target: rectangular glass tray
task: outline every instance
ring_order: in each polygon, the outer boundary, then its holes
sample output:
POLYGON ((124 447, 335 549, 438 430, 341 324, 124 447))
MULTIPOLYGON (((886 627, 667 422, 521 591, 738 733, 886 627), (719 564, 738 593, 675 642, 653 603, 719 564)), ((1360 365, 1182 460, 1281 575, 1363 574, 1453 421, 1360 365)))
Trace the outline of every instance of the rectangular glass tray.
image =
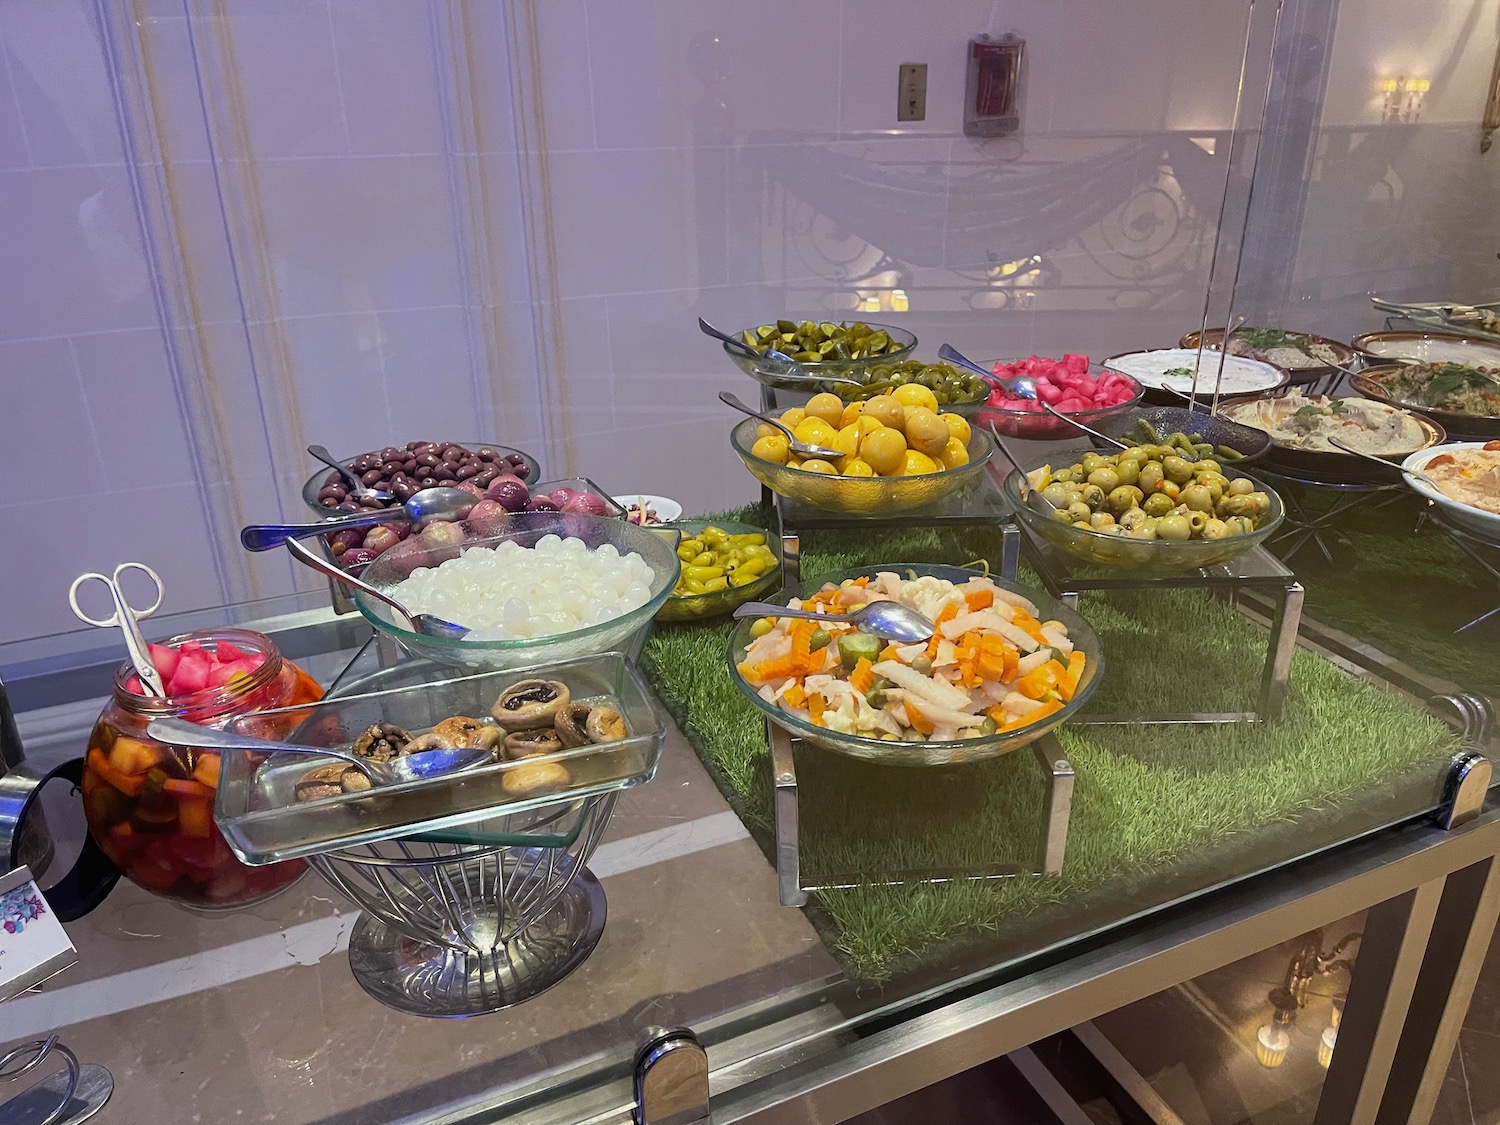
POLYGON ((613 652, 557 664, 453 676, 453 669, 424 662, 406 663, 370 676, 317 703, 244 715, 231 725, 238 732, 261 736, 290 719, 298 725, 283 741, 308 746, 347 747, 373 723, 390 722, 416 733, 452 715, 485 717, 501 691, 519 680, 535 677, 563 681, 573 700, 607 702, 623 715, 629 734, 625 739, 517 761, 500 761, 464 771, 301 803, 292 796, 297 781, 317 764, 314 759, 284 755, 258 763, 251 754, 224 754, 214 818, 234 853, 246 864, 259 865, 307 856, 387 838, 431 833, 548 846, 547 836, 563 831, 582 798, 631 787, 655 776, 665 731, 653 698, 636 668, 621 653, 613 652), (503 781, 511 773, 542 761, 564 765, 572 776, 568 784, 523 797, 504 791, 503 781), (485 822, 459 834, 452 830, 485 822))

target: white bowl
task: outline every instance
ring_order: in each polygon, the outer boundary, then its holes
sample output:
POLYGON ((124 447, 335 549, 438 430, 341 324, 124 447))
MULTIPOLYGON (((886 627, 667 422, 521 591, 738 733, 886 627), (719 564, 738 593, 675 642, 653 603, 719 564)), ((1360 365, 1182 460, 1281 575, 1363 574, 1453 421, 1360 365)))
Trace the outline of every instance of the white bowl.
POLYGON ((1204 349, 1202 369, 1198 365, 1199 355, 1195 349, 1176 348, 1124 353, 1105 359, 1103 366, 1130 376, 1148 388, 1164 388, 1187 394, 1193 390, 1193 376, 1166 376, 1165 371, 1181 368, 1198 371, 1197 392, 1200 398, 1213 395, 1219 376, 1222 355, 1223 383, 1219 393, 1224 396, 1267 392, 1287 383, 1287 374, 1280 369, 1257 360, 1234 355, 1223 356, 1217 349, 1204 349))
POLYGON ((658 523, 669 523, 679 519, 683 513, 682 505, 671 498, 649 494, 619 494, 611 498, 628 512, 632 506, 648 508, 656 513, 658 523))
MULTIPOLYGON (((1408 476, 1404 478, 1409 486, 1443 508, 1446 515, 1459 525, 1491 540, 1500 541, 1500 515, 1489 513, 1458 501, 1438 491, 1421 480, 1408 476)), ((1487 443, 1474 441, 1449 443, 1416 452, 1408 456, 1402 463, 1402 468, 1425 471, 1427 464, 1439 454, 1484 448, 1487 443)))

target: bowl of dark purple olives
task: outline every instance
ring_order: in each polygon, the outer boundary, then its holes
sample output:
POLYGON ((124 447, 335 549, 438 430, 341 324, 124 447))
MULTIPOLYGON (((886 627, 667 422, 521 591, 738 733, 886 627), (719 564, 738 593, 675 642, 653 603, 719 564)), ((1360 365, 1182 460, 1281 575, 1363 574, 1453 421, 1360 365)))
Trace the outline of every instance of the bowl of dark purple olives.
MULTIPOLYGON (((490 498, 506 510, 522 510, 543 494, 532 495, 541 472, 537 460, 523 451, 504 446, 477 443, 413 441, 399 447, 389 446, 353 457, 339 459, 367 488, 386 494, 390 499, 353 496, 350 484, 338 473, 328 469, 309 478, 301 490, 306 504, 322 516, 400 506, 416 492, 428 487, 455 487, 474 493, 476 506, 490 498)), ((391 523, 325 536, 327 551, 341 565, 356 574, 373 559, 411 534, 410 525, 394 519, 391 523)), ((445 533, 438 520, 428 526, 439 536, 445 533)), ((538 510, 558 510, 544 505, 538 510)), ((488 507, 479 509, 482 518, 488 507)))
POLYGON ((328 555, 342 567, 357 575, 373 560, 401 543, 410 543, 403 551, 435 550, 465 541, 468 537, 500 534, 510 529, 511 517, 517 513, 540 512, 625 518, 625 509, 587 477, 538 483, 538 462, 523 451, 497 446, 415 442, 401 448, 391 447, 343 461, 365 486, 391 496, 389 500, 351 498, 349 484, 333 471, 310 478, 302 492, 309 505, 325 515, 398 506, 415 492, 427 487, 455 487, 473 494, 476 502, 459 521, 432 520, 419 530, 402 520, 329 534, 321 540, 328 555), (414 476, 404 468, 409 462, 415 470, 437 470, 414 476))

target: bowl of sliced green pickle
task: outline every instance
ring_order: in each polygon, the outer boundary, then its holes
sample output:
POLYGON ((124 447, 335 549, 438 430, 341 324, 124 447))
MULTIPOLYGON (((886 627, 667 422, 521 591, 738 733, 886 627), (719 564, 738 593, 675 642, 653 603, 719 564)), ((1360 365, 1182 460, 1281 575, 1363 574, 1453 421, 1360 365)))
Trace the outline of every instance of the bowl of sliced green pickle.
POLYGON ((845 401, 860 401, 891 392, 901 385, 918 384, 931 390, 942 411, 970 417, 987 403, 990 385, 976 373, 965 371, 941 361, 931 363, 907 359, 897 362, 879 361, 851 377, 864 385, 857 387, 837 384, 826 387, 845 401))
POLYGON ((726 343, 724 353, 746 374, 775 389, 812 393, 825 389, 839 394, 856 389, 847 383, 835 382, 820 387, 807 376, 858 381, 871 366, 878 364, 899 364, 910 356, 918 340, 913 334, 895 326, 858 321, 802 320, 781 319, 739 331, 738 338, 761 355, 774 350, 796 361, 800 371, 783 378, 774 362, 763 363, 726 343))

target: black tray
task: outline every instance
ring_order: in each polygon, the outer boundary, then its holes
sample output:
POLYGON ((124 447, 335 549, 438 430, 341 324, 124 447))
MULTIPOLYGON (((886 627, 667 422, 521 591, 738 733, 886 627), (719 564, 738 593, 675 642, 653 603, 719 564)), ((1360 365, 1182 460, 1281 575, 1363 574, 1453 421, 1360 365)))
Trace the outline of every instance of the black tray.
MULTIPOLYGON (((1194 411, 1178 406, 1157 406, 1137 409, 1104 420, 1093 427, 1101 432, 1129 444, 1140 440, 1136 428, 1137 421, 1144 418, 1164 437, 1174 432, 1202 434, 1203 440, 1216 446, 1226 445, 1244 454, 1242 460, 1231 463, 1240 466, 1262 459, 1272 444, 1268 435, 1263 431, 1201 411, 1194 411)), ((1105 448, 1105 444, 1097 439, 1091 439, 1097 448, 1105 448)))

